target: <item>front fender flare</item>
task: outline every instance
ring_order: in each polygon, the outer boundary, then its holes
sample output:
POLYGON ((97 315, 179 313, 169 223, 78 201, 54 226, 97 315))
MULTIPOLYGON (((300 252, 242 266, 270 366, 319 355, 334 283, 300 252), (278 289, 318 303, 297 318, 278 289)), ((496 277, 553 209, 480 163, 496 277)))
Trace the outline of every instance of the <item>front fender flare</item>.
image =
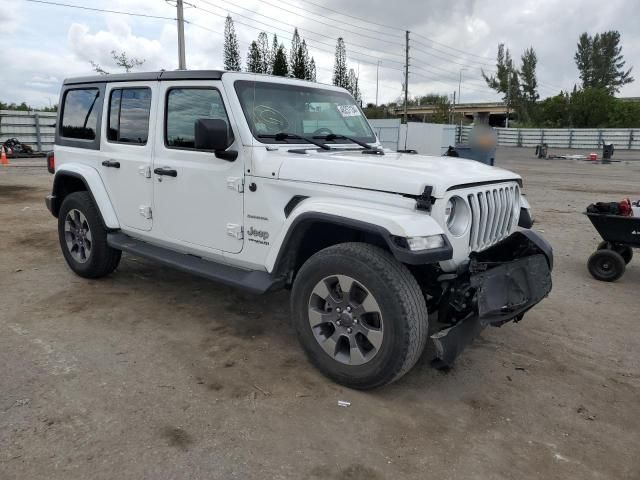
POLYGON ((385 205, 372 206, 371 203, 344 199, 324 198, 310 198, 302 201, 293 210, 283 226, 266 260, 267 271, 277 270, 295 238, 294 234, 310 224, 319 222, 349 227, 359 231, 376 234, 383 238, 393 255, 401 262, 414 265, 434 263, 450 259, 453 253, 452 248, 442 228, 432 217, 424 213, 403 208, 385 205), (406 238, 442 234, 446 245, 440 248, 422 251, 413 251, 402 247, 394 241, 394 237, 406 238))
MULTIPOLYGON (((87 165, 69 163, 71 164, 63 164, 57 168, 54 180, 52 193, 54 197, 59 197, 59 193, 62 189, 62 185, 65 177, 74 177, 83 181, 87 190, 92 197, 100 212, 106 227, 110 229, 118 229, 120 226, 117 216, 101 178, 97 170, 87 165)), ((52 213, 57 216, 57 211, 52 213)), ((58 202, 58 210, 61 202, 58 202)))

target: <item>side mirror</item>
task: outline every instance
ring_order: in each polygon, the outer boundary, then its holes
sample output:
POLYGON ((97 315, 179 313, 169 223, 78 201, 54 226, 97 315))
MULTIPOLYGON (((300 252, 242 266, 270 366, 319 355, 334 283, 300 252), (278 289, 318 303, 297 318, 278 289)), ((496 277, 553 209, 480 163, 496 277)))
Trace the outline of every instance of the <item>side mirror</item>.
POLYGON ((195 129, 194 148, 201 150, 211 150, 215 152, 216 157, 227 160, 232 161, 236 159, 238 154, 236 151, 225 151, 230 142, 228 126, 226 121, 219 119, 198 119, 195 123, 195 129))

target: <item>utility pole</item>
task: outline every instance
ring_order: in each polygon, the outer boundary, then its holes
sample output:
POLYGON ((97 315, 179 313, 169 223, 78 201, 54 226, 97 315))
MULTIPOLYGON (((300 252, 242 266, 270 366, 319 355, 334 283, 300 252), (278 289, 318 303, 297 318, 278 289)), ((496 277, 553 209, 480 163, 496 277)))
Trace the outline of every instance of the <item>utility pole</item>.
POLYGON ((179 70, 186 70, 185 50, 184 27, 183 0, 176 0, 177 6, 177 16, 178 38, 179 70))
POLYGON ((404 98, 404 123, 407 124, 407 114, 408 94, 409 72, 409 32, 407 29, 405 37, 405 82, 404 89, 405 87, 404 98))
POLYGON ((378 105, 378 99, 379 81, 379 70, 380 62, 379 59, 377 63, 376 76, 376 99, 375 104, 377 108, 378 105))
POLYGON ((511 82, 511 71, 509 71, 508 74, 508 84, 506 100, 506 113, 505 128, 509 128, 509 122, 510 104, 511 82))
POLYGON ((458 102, 460 105, 461 101, 461 87, 462 75, 462 71, 467 70, 467 69, 463 67, 459 71, 459 79, 458 98, 458 102))
POLYGON ((453 106, 451 110, 451 119, 450 123, 453 124, 455 119, 456 98, 456 93, 454 89, 453 94, 453 106))

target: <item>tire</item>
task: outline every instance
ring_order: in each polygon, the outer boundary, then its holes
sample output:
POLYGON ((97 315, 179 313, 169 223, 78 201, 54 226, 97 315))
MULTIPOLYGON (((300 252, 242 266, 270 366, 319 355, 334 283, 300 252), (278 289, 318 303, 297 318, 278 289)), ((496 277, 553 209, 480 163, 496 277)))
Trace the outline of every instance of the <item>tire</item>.
POLYGON ((341 385, 362 390, 376 388, 397 380, 410 370, 420 357, 426 344, 428 328, 428 315, 424 297, 416 280, 409 270, 389 253, 377 247, 362 243, 344 243, 321 250, 306 261, 297 274, 291 294, 291 307, 295 329, 303 348, 311 363, 325 375, 341 385), (346 285, 349 295, 341 295, 337 285, 346 285))
POLYGON ((592 276, 598 280, 610 282, 618 280, 624 273, 626 264, 622 256, 614 250, 605 249, 601 249, 592 254, 588 261, 588 269, 592 276))
POLYGON ((121 251, 107 246, 107 231, 100 214, 90 194, 85 191, 71 193, 66 196, 61 206, 58 217, 58 232, 61 249, 67 263, 73 272, 84 278, 100 278, 113 272, 118 265, 121 257, 121 251))
POLYGON ((625 264, 629 264, 633 257, 633 249, 627 245, 615 244, 611 242, 606 241, 602 241, 598 246, 598 250, 608 249, 613 250, 620 254, 624 260, 625 264))
POLYGON ((625 263, 625 264, 629 264, 633 257, 633 250, 631 247, 624 245, 620 245, 618 246, 617 246, 616 250, 622 257, 625 263))

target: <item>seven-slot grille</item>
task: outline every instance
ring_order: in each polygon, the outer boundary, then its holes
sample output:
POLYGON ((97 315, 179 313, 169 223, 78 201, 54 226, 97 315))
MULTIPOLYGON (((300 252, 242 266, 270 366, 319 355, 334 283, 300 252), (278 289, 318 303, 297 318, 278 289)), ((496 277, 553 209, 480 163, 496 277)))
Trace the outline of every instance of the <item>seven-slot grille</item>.
POLYGON ((518 219, 519 207, 519 188, 516 184, 506 186, 488 186, 481 190, 468 195, 468 199, 472 214, 472 222, 470 236, 470 246, 472 251, 480 251, 496 243, 509 235, 518 219))

